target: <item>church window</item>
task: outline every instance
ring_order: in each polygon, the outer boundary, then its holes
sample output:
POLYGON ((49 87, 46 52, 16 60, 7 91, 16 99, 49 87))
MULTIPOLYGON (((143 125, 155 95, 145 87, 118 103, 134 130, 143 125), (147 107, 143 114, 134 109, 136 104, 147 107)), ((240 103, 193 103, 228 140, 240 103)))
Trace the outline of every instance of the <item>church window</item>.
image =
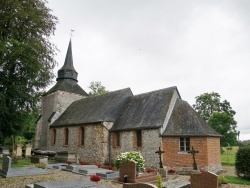
POLYGON ((136 139, 137 147, 141 147, 142 145, 142 132, 143 131, 140 130, 136 131, 136 139))
POLYGON ((85 136, 85 131, 84 127, 81 127, 79 130, 79 141, 78 139, 79 146, 84 146, 85 136))
POLYGON ((51 143, 54 144, 56 143, 56 129, 52 129, 52 132, 51 143))
POLYGON ((180 137, 180 151, 190 151, 190 137, 180 137))
POLYGON ((64 137, 65 135, 64 140, 64 145, 68 145, 69 135, 69 129, 67 128, 65 128, 64 133, 64 137))

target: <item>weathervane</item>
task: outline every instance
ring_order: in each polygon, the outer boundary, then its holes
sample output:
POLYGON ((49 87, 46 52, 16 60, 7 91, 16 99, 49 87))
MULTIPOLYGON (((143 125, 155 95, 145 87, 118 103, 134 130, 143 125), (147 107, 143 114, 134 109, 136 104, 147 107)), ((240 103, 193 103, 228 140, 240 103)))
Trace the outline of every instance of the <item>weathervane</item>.
POLYGON ((71 29, 71 34, 70 32, 71 38, 73 37, 73 33, 74 31, 75 30, 71 29))

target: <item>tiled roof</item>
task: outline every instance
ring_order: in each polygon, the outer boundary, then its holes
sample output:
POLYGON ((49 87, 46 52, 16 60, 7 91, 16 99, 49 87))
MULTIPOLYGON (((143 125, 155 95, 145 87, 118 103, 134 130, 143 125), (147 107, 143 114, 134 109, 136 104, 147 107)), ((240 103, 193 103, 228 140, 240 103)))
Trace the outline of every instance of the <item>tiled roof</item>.
POLYGON ((88 123, 93 123, 106 121, 110 121, 114 122, 115 120, 118 116, 128 97, 133 95, 129 87, 125 89, 119 90, 118 91, 110 92, 100 95, 89 97, 73 102, 66 110, 50 127, 63 126, 78 125, 88 123))
POLYGON ((89 96, 88 95, 77 83, 77 82, 61 80, 62 81, 57 81, 57 82, 47 93, 46 91, 45 95, 61 90, 59 91, 65 91, 67 92, 74 93, 85 96, 89 96))
POLYGON ((142 94, 129 97, 129 98, 124 107, 119 117, 115 123, 111 130, 114 131, 124 130, 145 129, 157 128, 162 126, 168 110, 169 108, 170 102, 173 96, 174 92, 178 92, 176 87, 172 87, 163 89, 150 92, 142 94))
POLYGON ((172 113, 168 123, 164 132, 162 136, 181 136, 179 135, 186 136, 221 136, 221 135, 211 128, 201 117, 187 102, 180 99, 177 99, 172 113))

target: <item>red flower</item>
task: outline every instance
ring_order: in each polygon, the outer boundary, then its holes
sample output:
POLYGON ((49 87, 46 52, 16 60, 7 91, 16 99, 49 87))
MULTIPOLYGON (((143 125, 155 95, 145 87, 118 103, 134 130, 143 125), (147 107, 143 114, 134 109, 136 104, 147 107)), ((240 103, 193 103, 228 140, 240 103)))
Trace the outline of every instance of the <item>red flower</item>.
POLYGON ((69 165, 73 163, 71 161, 67 161, 65 162, 69 165))
POLYGON ((81 165, 85 165, 88 164, 84 161, 81 161, 80 163, 81 165))
POLYGON ((175 173, 177 171, 173 169, 169 169, 168 172, 169 173, 175 173))
POLYGON ((114 168, 114 166, 113 165, 109 165, 108 168, 109 170, 113 170, 114 168))
POLYGON ((97 182, 101 180, 101 177, 97 175, 92 175, 90 178, 91 181, 97 182))
POLYGON ((200 171, 201 173, 206 172, 204 169, 200 169, 200 171))
POLYGON ((146 172, 149 173, 154 172, 154 170, 152 169, 147 169, 146 172))

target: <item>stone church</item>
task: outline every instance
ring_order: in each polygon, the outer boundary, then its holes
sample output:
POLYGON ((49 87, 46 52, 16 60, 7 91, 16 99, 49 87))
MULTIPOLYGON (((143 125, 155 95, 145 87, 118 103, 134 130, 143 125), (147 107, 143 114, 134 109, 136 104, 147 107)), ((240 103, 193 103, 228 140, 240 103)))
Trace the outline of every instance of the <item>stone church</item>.
POLYGON ((133 94, 130 88, 126 88, 96 96, 89 96, 77 83, 77 78, 78 74, 74 68, 73 63, 71 40, 68 47, 64 65, 58 72, 56 83, 49 91, 42 96, 42 104, 41 115, 37 123, 36 128, 35 147, 42 150, 65 151, 72 153, 83 161, 95 164, 113 160, 119 153, 129 151, 140 151, 146 161, 146 166, 159 166, 159 157, 155 152, 160 148, 165 151, 162 156, 163 165, 170 168, 183 169, 192 168, 193 162, 192 156, 189 152, 192 147, 199 152, 195 156, 198 168, 214 171, 221 168, 220 155, 220 135, 209 126, 194 110, 186 101, 182 100, 177 87, 170 87, 136 95, 133 94))

